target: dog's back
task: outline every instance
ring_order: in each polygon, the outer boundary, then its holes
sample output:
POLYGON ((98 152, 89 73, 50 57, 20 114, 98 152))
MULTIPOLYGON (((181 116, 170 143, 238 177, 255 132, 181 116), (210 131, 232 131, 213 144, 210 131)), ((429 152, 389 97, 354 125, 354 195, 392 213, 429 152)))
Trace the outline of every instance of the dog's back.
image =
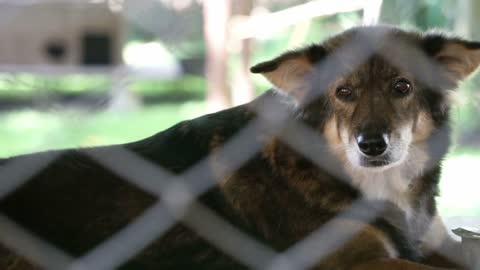
MULTIPOLYGON (((111 237, 134 220, 157 201, 156 196, 136 185, 136 181, 150 182, 150 186, 164 187, 174 179, 162 178, 164 172, 173 175, 182 173, 201 161, 206 159, 211 151, 211 144, 213 137, 227 138, 237 133, 249 120, 250 114, 243 105, 223 112, 180 123, 162 132, 144 140, 129 144, 94 148, 53 151, 33 154, 0 160, 3 199, 0 204, 1 211, 23 228, 74 256, 83 255, 111 237), (158 175, 142 174, 141 169, 150 165, 158 169, 158 175)), ((200 246, 203 242, 193 236, 190 240, 187 236, 184 243, 180 240, 166 240, 143 253, 145 258, 130 263, 127 269, 153 269, 176 269, 181 265, 193 267, 189 261, 198 250, 202 253, 207 252, 207 248, 200 246), (192 239, 196 241, 196 248, 192 239)), ((2 247, 0 262, 2 269, 35 269, 2 247), (27 268, 16 268, 12 265, 23 265, 27 268)), ((220 205, 221 196, 213 190, 203 198, 212 207, 220 205)), ((205 170, 206 175, 213 175, 213 171, 205 170)), ((173 233, 180 232, 185 233, 178 227, 173 233)))

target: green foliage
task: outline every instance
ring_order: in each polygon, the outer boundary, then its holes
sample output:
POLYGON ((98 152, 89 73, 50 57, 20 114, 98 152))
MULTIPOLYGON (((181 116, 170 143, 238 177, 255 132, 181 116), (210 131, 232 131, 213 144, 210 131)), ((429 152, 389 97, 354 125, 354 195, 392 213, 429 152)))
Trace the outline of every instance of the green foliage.
POLYGON ((415 1, 393 0, 383 1, 381 16, 381 22, 396 25, 412 28, 417 28, 421 30, 427 30, 433 28, 443 28, 452 29, 455 19, 455 9, 458 5, 457 1, 451 0, 423 0, 415 1))
POLYGON ((460 85, 459 89, 457 89, 454 95, 457 97, 453 104, 451 118, 455 125, 455 137, 459 142, 473 145, 476 143, 480 142, 478 136, 480 129, 480 122, 478 119, 480 104, 480 96, 478 92, 478 89, 480 85, 480 73, 477 72, 475 75, 460 85))
POLYGON ((206 88, 206 82, 205 78, 198 76, 191 75, 187 75, 182 77, 178 79, 170 80, 144 80, 133 82, 131 86, 131 90, 138 94, 149 95, 154 95, 162 94, 166 95, 171 94, 175 94, 181 92, 190 94, 194 96, 203 96, 206 88))
MULTIPOLYGON (((49 76, 28 74, 27 73, 15 74, 17 75, 4 73, 0 75, 0 98, 17 97, 23 97, 28 98, 43 94, 56 93, 61 93, 65 94, 72 93, 84 94, 95 93, 105 93, 112 88, 112 82, 110 76, 98 74, 86 75, 66 75, 53 77, 49 76)), ((129 88, 134 92, 140 95, 165 95, 163 96, 183 94, 197 99, 203 97, 206 89, 206 81, 204 77, 192 75, 186 75, 177 79, 163 80, 140 79, 132 82, 129 88)))
POLYGON ((11 74, 5 73, 0 73, 0 97, 11 96, 31 96, 40 91, 49 91, 69 93, 74 92, 99 91, 107 89, 110 87, 111 81, 107 76, 95 74, 89 75, 68 75, 56 76, 36 75, 28 73, 11 74))

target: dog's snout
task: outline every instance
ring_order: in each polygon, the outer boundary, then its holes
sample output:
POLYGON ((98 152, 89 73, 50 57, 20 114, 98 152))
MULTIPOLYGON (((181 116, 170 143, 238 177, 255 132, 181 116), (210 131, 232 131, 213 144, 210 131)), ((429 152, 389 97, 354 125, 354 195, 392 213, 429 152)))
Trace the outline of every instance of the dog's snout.
POLYGON ((378 133, 379 134, 361 134, 356 137, 356 140, 361 152, 368 156, 378 156, 384 153, 387 148, 388 144, 388 137, 387 135, 378 133))

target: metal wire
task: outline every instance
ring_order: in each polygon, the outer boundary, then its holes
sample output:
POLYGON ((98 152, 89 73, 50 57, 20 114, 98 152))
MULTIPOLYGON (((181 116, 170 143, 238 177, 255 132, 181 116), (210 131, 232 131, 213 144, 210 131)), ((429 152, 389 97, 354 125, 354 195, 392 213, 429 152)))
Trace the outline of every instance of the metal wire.
MULTIPOLYGON (((182 222, 212 244, 250 268, 257 269, 308 269, 335 251, 357 234, 364 227, 360 226, 349 228, 339 229, 338 221, 353 213, 357 213, 365 202, 361 200, 354 203, 347 209, 286 251, 280 253, 250 237, 224 220, 196 199, 219 182, 215 179, 223 179, 243 165, 261 149, 263 142, 257 138, 261 135, 275 136, 323 169, 338 178, 348 181, 348 177, 334 160, 326 147, 323 139, 311 128, 290 117, 288 111, 279 106, 275 100, 267 100, 262 108, 258 108, 256 112, 258 116, 209 156, 181 174, 176 175, 139 156, 125 147, 117 146, 106 149, 87 149, 81 151, 106 168, 148 193, 157 197, 160 200, 124 228, 80 258, 74 258, 22 228, 4 216, 0 216, 0 242, 17 253, 47 269, 92 270, 104 270, 118 267, 132 258, 153 241, 160 237, 178 222, 182 222), (212 174, 210 165, 214 161, 223 164, 212 174)), ((59 156, 52 154, 47 159, 43 156, 31 156, 14 160, 0 166, 0 173, 2 180, 0 188, 0 198, 6 196, 45 168, 59 156)), ((356 52, 357 57, 350 67, 361 65, 375 52, 375 44, 370 43, 368 36, 357 35, 351 43, 345 45, 319 64, 320 67, 328 67, 329 73, 321 78, 319 88, 326 88, 337 76, 345 71, 344 67, 337 65, 335 59, 342 56, 345 52, 356 52)), ((381 207, 362 215, 361 220, 367 223, 378 217, 383 209, 381 207)), ((408 48, 413 57, 419 57, 435 66, 422 52, 414 48, 408 48)), ((425 78, 425 83, 433 85, 438 81, 433 78, 425 78)), ((398 61, 392 64, 401 66, 406 64, 398 61)), ((446 133, 439 132, 441 137, 446 133)))

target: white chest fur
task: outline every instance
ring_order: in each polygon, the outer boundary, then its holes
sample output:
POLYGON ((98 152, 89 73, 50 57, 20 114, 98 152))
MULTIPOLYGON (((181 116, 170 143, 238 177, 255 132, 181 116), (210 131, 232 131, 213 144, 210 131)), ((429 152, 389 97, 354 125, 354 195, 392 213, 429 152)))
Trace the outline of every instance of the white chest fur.
POLYGON ((347 166, 347 172, 351 178, 352 184, 358 188, 367 199, 376 200, 385 200, 391 202, 404 211, 408 221, 416 215, 412 207, 411 195, 412 187, 418 183, 415 183, 420 177, 424 170, 428 160, 428 156, 423 146, 412 146, 406 159, 399 164, 394 165, 379 169, 365 168, 359 167, 347 166))
POLYGON ((359 170, 353 175, 351 175, 353 184, 359 189, 364 197, 371 200, 384 200, 393 203, 406 213, 407 217, 412 216, 412 209, 410 203, 409 189, 410 179, 406 179, 398 169, 392 169, 385 171, 365 171, 359 170))
MULTIPOLYGON (((390 202, 399 208, 403 212, 400 226, 409 236, 408 238, 413 240, 415 239, 420 240, 423 234, 430 224, 430 218, 427 213, 425 203, 421 201, 414 207, 411 193, 421 171, 420 167, 412 171, 412 167, 402 164, 401 165, 383 170, 370 170, 352 169, 348 170, 353 184, 359 189, 365 198, 372 200, 382 200, 390 202)), ((386 249, 391 257, 398 257, 398 252, 391 241, 386 238, 382 240, 386 249)))

